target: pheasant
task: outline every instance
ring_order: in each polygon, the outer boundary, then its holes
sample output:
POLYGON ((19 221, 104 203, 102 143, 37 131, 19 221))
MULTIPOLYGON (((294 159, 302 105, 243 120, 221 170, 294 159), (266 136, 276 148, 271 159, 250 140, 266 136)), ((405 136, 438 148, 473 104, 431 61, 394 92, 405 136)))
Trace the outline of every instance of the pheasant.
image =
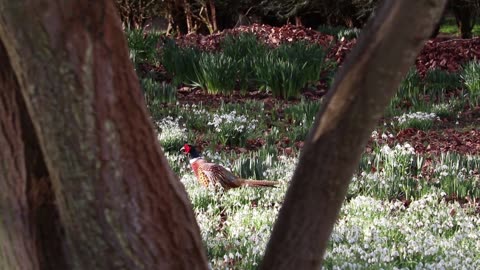
POLYGON ((206 161, 196 149, 193 145, 186 144, 179 150, 190 156, 190 160, 189 161, 191 166, 198 181, 204 186, 220 184, 224 189, 237 188, 242 186, 263 187, 273 187, 277 185, 276 181, 244 179, 236 176, 225 168, 220 165, 214 163, 210 163, 206 161))

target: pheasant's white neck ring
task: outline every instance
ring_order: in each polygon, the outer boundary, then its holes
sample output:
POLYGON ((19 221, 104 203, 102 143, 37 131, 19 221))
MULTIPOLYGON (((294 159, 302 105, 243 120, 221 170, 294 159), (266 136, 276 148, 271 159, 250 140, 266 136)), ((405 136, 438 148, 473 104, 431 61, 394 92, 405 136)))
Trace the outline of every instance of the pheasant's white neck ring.
POLYGON ((189 160, 190 164, 192 164, 200 159, 202 159, 202 157, 197 157, 189 160))

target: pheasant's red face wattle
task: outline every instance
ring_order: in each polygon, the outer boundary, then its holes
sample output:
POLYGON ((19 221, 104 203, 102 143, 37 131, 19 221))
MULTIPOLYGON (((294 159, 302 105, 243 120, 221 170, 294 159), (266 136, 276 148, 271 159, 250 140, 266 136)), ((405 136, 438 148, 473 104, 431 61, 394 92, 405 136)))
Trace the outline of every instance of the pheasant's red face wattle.
POLYGON ((191 147, 187 144, 184 145, 184 150, 186 153, 190 153, 191 148, 189 148, 191 147))

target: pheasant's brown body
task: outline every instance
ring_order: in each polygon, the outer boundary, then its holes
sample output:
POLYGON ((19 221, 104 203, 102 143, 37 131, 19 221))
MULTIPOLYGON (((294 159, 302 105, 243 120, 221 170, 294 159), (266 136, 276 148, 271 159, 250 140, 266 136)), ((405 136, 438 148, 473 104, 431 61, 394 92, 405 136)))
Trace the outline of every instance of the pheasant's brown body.
POLYGON ((201 157, 199 155, 193 147, 185 145, 183 149, 188 153, 193 152, 193 157, 190 161, 190 163, 197 179, 203 186, 209 186, 210 184, 214 185, 219 184, 225 189, 235 188, 243 186, 264 187, 273 187, 277 185, 277 181, 257 180, 244 179, 236 176, 225 168, 220 165, 213 163, 208 162, 201 157))

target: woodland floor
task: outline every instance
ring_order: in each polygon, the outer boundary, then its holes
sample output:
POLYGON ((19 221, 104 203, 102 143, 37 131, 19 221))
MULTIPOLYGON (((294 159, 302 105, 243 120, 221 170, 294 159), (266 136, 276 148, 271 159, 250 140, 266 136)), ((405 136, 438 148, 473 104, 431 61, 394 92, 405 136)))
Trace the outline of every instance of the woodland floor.
MULTIPOLYGON (((387 144, 408 142, 414 147, 417 153, 430 153, 435 154, 448 151, 464 154, 480 155, 480 107, 472 108, 467 107, 454 119, 442 118, 441 124, 437 125, 431 130, 425 131, 410 129, 393 132, 393 137, 388 138, 387 144)), ((176 41, 183 46, 194 46, 209 51, 218 50, 220 42, 225 35, 246 32, 254 33, 261 40, 273 47, 285 42, 290 42, 302 40, 320 44, 328 48, 327 58, 336 62, 341 65, 348 53, 356 43, 356 39, 350 40, 338 40, 333 36, 320 33, 311 29, 289 25, 278 27, 254 24, 255 25, 226 30, 217 34, 207 36, 194 34, 178 37, 176 41)), ((458 71, 463 64, 473 59, 480 59, 480 38, 468 39, 460 39, 446 35, 442 35, 437 38, 428 41, 417 58, 415 65, 418 72, 423 76, 427 70, 438 68, 452 72, 458 71)), ((274 103, 295 104, 300 100, 280 100, 267 93, 258 91, 252 91, 242 96, 238 91, 231 95, 214 95, 208 94, 198 88, 183 86, 177 91, 177 99, 180 104, 203 104, 209 107, 216 107, 223 103, 240 103, 250 100, 255 100, 263 102, 266 108, 275 108, 274 103)), ((315 86, 303 91, 302 96, 305 100, 319 100, 328 92, 328 85, 320 80, 315 86)), ((256 140, 250 140, 246 146, 247 149, 255 150, 265 144, 260 137, 256 140)), ((279 140, 278 147, 303 147, 303 141, 285 143, 279 140)), ((144 70, 154 71, 160 74, 166 74, 161 66, 143 66, 144 70)), ((282 115, 282 111, 277 111, 277 115, 282 115)), ((381 123, 389 120, 382 119, 381 123)), ((199 140, 198 145, 203 143, 199 140)))

